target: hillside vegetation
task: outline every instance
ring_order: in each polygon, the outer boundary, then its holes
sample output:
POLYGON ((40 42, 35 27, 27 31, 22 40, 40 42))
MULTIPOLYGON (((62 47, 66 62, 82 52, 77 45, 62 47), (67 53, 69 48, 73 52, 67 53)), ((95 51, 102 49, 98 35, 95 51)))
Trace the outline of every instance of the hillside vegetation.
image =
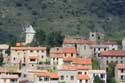
MULTIPOLYGON (((23 30, 22 28, 26 25, 29 24, 33 25, 34 28, 37 29, 41 28, 42 29, 47 33, 49 33, 51 31, 62 31, 62 33, 69 35, 82 35, 87 36, 89 31, 99 31, 104 32, 107 34, 107 38, 115 39, 116 40, 120 40, 124 37, 125 33, 125 27, 124 29, 125 23, 125 0, 0 0, 0 28, 1 30, 9 32, 9 34, 16 36, 19 40, 21 38, 20 34, 22 34, 23 30)), ((4 41, 3 39, 0 41, 4 41)), ((3 36, 1 35, 0 35, 1 37, 3 36)))

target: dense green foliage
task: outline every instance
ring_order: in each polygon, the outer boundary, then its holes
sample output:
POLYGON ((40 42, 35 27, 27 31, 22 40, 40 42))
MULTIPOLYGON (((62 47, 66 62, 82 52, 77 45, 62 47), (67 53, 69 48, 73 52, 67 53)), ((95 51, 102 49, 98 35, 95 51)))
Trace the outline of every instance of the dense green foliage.
POLYGON ((39 28, 45 29, 44 30, 45 32, 56 31, 61 31, 65 34, 72 35, 87 35, 89 31, 100 31, 105 32, 108 34, 107 38, 111 38, 117 40, 121 40, 125 34, 124 31, 125 33, 124 25, 125 27, 125 9, 124 11, 125 5, 123 4, 125 4, 124 0, 0 0, 0 28, 11 33, 9 34, 16 34, 17 38, 19 39, 21 38, 20 34, 22 34, 21 32, 23 31, 22 28, 23 27, 28 24, 32 24, 36 29, 39 28))
POLYGON ((107 83, 116 83, 116 80, 114 79, 115 75, 115 69, 116 63, 110 62, 112 63, 109 63, 107 70, 107 83))
POLYGON ((49 32, 50 33, 45 33, 45 30, 44 32, 41 28, 39 31, 38 29, 35 37, 35 41, 33 43, 36 45, 40 45, 44 46, 51 47, 61 46, 63 42, 64 36, 59 30, 59 32, 55 31, 49 32))
POLYGON ((100 67, 96 58, 93 57, 92 60, 92 69, 100 69, 100 67))
POLYGON ((105 82, 98 77, 100 76, 96 76, 94 80, 94 83, 103 83, 105 82))

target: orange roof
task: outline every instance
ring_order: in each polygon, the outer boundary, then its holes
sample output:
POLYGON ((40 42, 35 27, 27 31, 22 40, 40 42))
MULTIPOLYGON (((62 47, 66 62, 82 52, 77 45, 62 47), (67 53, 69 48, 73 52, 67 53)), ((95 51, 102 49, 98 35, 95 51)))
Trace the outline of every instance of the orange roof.
POLYGON ((50 78, 59 78, 59 75, 56 73, 50 73, 50 78))
POLYGON ((30 59, 37 59, 39 57, 35 55, 36 56, 29 56, 30 59))
POLYGON ((108 50, 110 51, 105 51, 101 52, 101 56, 106 56, 104 57, 109 56, 116 57, 121 56, 125 56, 125 51, 123 50, 108 50))
POLYGON ((46 50, 46 47, 11 47, 11 50, 46 50))
POLYGON ((82 39, 64 39, 64 42, 62 43, 67 44, 96 44, 96 42, 94 41, 82 39))
POLYGON ((81 65, 77 66, 77 70, 88 70, 91 69, 87 66, 79 66, 81 65))
POLYGON ((78 70, 88 70, 90 68, 86 66, 81 66, 69 65, 65 65, 63 66, 62 66, 58 69, 61 70, 65 70, 69 71, 78 70))
POLYGON ((87 65, 92 64, 92 62, 90 58, 74 58, 73 61, 74 64, 80 64, 87 65))
POLYGON ((35 73, 36 76, 45 76, 49 77, 50 75, 50 73, 48 72, 38 72, 40 73, 35 73))
POLYGON ((125 69, 125 64, 118 64, 115 66, 119 69, 125 69))
POLYGON ((63 58, 63 54, 50 54, 50 57, 55 58, 59 57, 57 58, 63 58))
POLYGON ((27 45, 23 42, 17 42, 16 45, 18 47, 27 45))
POLYGON ((90 79, 88 75, 84 75, 81 74, 77 75, 77 79, 82 80, 89 80, 90 79))
POLYGON ((63 48, 63 53, 76 53, 76 48, 70 47, 66 47, 68 48, 63 48))
POLYGON ((43 72, 38 72, 40 73, 35 73, 36 76, 41 76, 45 77, 46 76, 52 78, 59 78, 58 74, 56 73, 43 72))

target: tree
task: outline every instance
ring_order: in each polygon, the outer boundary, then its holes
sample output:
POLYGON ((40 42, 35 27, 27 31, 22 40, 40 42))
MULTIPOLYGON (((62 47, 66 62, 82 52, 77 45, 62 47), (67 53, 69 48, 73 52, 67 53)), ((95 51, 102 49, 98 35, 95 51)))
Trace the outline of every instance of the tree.
POLYGON ((116 80, 114 79, 115 73, 115 69, 116 63, 112 62, 108 64, 107 73, 107 83, 116 83, 116 80))
POLYGON ((46 40, 46 33, 41 29, 36 31, 35 39, 34 43, 38 45, 44 45, 46 40))
POLYGON ((46 38, 47 37, 46 39, 47 45, 51 46, 49 47, 61 46, 64 38, 64 34, 63 36, 61 32, 49 32, 51 33, 47 34, 46 38))
POLYGON ((100 79, 98 75, 97 75, 94 80, 94 83, 104 83, 104 81, 100 79))
POLYGON ((100 67, 96 58, 93 57, 92 60, 92 69, 100 69, 100 67))

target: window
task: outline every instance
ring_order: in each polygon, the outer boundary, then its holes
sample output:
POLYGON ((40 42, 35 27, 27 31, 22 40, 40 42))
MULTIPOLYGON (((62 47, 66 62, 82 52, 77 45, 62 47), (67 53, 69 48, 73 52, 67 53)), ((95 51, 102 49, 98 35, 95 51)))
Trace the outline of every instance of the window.
POLYGON ((35 61, 35 59, 30 59, 30 61, 35 61))
POLYGON ((73 57, 73 53, 71 53, 71 57, 73 57))
POLYGON ((82 83, 82 80, 79 80, 80 83, 82 83))
POLYGON ((85 83, 88 83, 88 80, 85 80, 85 83))
POLYGON ((15 57, 12 59, 15 60, 15 57))
POLYGON ((88 72, 83 73, 86 75, 87 73, 88 72))
POLYGON ((123 61, 120 62, 123 63, 123 61))
POLYGON ((67 56, 65 52, 65 58, 67 56))
POLYGON ((41 56, 41 58, 44 58, 44 56, 41 56))
POLYGON ((30 52, 33 52, 33 50, 30 50, 30 52))
POLYGON ((92 34, 92 37, 94 37, 94 34, 92 34))
POLYGON ((44 81, 49 81, 49 79, 50 78, 46 77, 45 76, 44 81))
POLYGON ((42 77, 39 77, 39 81, 42 81, 43 80, 42 77))
POLYGON ((6 82, 6 79, 4 79, 4 82, 6 82))
POLYGON ((84 46, 84 50, 86 50, 86 46, 84 46))
POLYGON ((106 48, 104 48, 104 51, 106 51, 106 48))
POLYGON ((82 72, 78 72, 78 74, 82 74, 82 72))
POLYGON ((104 78, 104 74, 101 74, 101 78, 104 78))
POLYGON ((45 50, 42 50, 42 54, 44 51, 45 50))
POLYGON ((11 79, 11 82, 16 82, 16 80, 15 79, 11 79))
POLYGON ((32 63, 32 68, 34 66, 32 63))
POLYGON ((108 60, 106 62, 108 65, 108 60))
POLYGON ((64 76, 61 76, 61 80, 64 80, 64 76))
POLYGON ((74 76, 71 76, 71 80, 74 80, 74 76))
POLYGON ((100 48, 97 49, 100 51, 100 48))
POLYGON ((123 73, 123 71, 125 70, 121 69, 121 73, 123 73))

